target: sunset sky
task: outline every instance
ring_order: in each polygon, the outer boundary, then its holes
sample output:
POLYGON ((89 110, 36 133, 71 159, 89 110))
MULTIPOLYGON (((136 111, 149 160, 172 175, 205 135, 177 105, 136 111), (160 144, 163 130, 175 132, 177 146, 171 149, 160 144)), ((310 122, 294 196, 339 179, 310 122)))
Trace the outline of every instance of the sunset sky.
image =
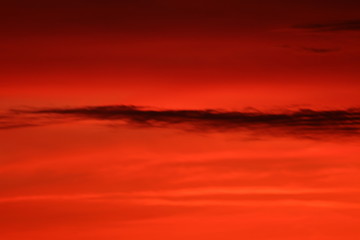
POLYGON ((185 240, 360 240, 360 16, 360 2, 347 0, 324 1, 246 0, 148 0, 64 0, 3 1, 0 13, 0 240, 185 240))

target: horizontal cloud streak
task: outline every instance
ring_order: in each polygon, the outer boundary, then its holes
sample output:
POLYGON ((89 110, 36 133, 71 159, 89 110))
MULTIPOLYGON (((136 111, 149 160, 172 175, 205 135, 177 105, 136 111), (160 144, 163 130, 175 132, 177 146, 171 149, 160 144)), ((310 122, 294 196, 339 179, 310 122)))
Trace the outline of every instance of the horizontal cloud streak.
POLYGON ((300 53, 304 53, 321 54, 327 54, 337 52, 338 52, 342 49, 339 47, 334 47, 316 46, 299 46, 283 45, 282 48, 289 49, 300 53))
POLYGON ((309 52, 319 54, 331 53, 339 51, 339 49, 337 48, 322 48, 308 47, 304 47, 300 50, 306 51, 304 52, 309 52))
POLYGON ((290 207, 297 206, 323 208, 336 208, 355 209, 359 209, 360 205, 352 203, 352 204, 333 201, 328 201, 314 200, 310 201, 298 200, 288 200, 266 201, 229 201, 209 200, 177 201, 165 199, 148 199, 144 200, 139 200, 135 202, 140 203, 146 205, 151 205, 160 206, 164 205, 173 206, 197 206, 201 207, 210 206, 231 206, 262 207, 290 207))
POLYGON ((320 23, 304 24, 294 25, 293 28, 295 29, 312 31, 317 32, 325 32, 346 31, 360 31, 360 20, 351 20, 347 21, 343 21, 326 23, 320 23))
POLYGON ((226 187, 224 188, 203 188, 183 189, 163 191, 127 192, 99 193, 85 194, 55 195, 42 195, 22 196, 6 197, 0 198, 0 203, 32 202, 83 201, 104 201, 128 203, 138 205, 166 205, 201 206, 215 205, 224 206, 308 206, 313 207, 342 208, 359 208, 360 205, 339 199, 329 201, 325 194, 330 193, 337 194, 356 193, 357 189, 337 189, 315 188, 283 188, 265 187, 241 188, 237 187, 233 188, 226 187), (261 195, 261 199, 235 198, 238 196, 250 196, 255 197, 261 195), (217 198, 226 194, 231 198, 217 198), (301 198, 308 195, 311 198, 305 199, 301 198), (270 198, 274 196, 277 198, 270 198))
POLYGON ((285 111, 280 113, 235 111, 224 111, 211 109, 199 110, 160 110, 128 105, 119 105, 115 106, 97 106, 74 108, 52 108, 25 110, 12 110, 11 116, 14 120, 10 123, 2 120, 0 128, 20 127, 30 125, 45 125, 58 123, 66 121, 91 120, 102 120, 116 124, 120 124, 137 127, 167 127, 198 131, 232 131, 261 132, 261 134, 268 134, 272 135, 285 134, 313 137, 324 135, 333 134, 348 136, 354 136, 359 134, 360 126, 360 109, 356 108, 343 110, 323 110, 301 109, 294 111, 285 111))

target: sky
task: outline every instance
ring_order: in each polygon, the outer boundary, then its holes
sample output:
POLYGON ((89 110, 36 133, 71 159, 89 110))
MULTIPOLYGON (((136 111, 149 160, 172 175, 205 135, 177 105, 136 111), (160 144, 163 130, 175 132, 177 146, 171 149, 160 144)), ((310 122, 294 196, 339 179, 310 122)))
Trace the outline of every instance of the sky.
POLYGON ((22 1, 3 1, 0 12, 0 236, 2 240, 44 239, 109 240, 115 239, 134 240, 219 240, 247 239, 262 240, 358 240, 360 236, 358 225, 360 217, 360 80, 360 33, 359 2, 347 0, 338 1, 232 0, 217 1, 209 0, 152 0, 113 1, 84 0, 22 1))

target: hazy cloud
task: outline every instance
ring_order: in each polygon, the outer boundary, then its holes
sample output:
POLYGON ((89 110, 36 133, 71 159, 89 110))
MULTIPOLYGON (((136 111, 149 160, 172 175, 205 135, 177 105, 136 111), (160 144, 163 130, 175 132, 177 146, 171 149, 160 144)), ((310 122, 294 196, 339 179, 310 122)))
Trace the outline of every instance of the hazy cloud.
POLYGON ((300 49, 304 50, 303 51, 319 54, 331 53, 339 51, 339 48, 325 48, 309 47, 304 47, 300 49))
POLYGON ((321 54, 325 54, 337 52, 341 50, 341 48, 337 47, 321 47, 315 46, 317 47, 311 46, 295 46, 287 45, 283 45, 280 47, 287 49, 288 49, 301 53, 306 53, 321 54))
POLYGON ((295 29, 311 31, 316 32, 322 32, 343 31, 360 31, 360 20, 347 20, 349 21, 344 21, 325 23, 316 23, 304 24, 294 25, 293 28, 295 29))

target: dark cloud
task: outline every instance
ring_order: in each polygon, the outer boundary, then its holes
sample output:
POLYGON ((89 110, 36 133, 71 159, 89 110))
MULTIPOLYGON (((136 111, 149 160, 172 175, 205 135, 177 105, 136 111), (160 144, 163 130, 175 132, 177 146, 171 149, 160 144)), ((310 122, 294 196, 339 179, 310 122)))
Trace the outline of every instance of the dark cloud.
MULTIPOLYGON (((91 120, 99 120, 109 122, 112 124, 123 124, 136 127, 163 127, 178 128, 186 130, 205 131, 237 131, 258 132, 262 134, 272 134, 270 135, 284 134, 299 135, 313 137, 330 134, 358 136, 360 128, 360 109, 356 108, 343 110, 325 110, 325 111, 306 109, 300 109, 296 111, 286 111, 279 113, 271 113, 255 111, 226 111, 210 109, 200 110, 160 110, 128 105, 118 105, 116 106, 97 106, 74 108, 57 108, 22 110, 12 110, 13 119, 17 119, 17 124, 41 124, 46 125, 66 121, 91 120), (31 122, 21 122, 22 117, 24 119, 31 119, 31 122)), ((2 121, 2 125, 6 128, 8 123, 2 121)))
POLYGON ((360 20, 347 20, 349 21, 344 21, 325 23, 319 23, 305 24, 295 25, 292 27, 299 30, 303 30, 315 32, 324 32, 345 31, 360 31, 360 20))

